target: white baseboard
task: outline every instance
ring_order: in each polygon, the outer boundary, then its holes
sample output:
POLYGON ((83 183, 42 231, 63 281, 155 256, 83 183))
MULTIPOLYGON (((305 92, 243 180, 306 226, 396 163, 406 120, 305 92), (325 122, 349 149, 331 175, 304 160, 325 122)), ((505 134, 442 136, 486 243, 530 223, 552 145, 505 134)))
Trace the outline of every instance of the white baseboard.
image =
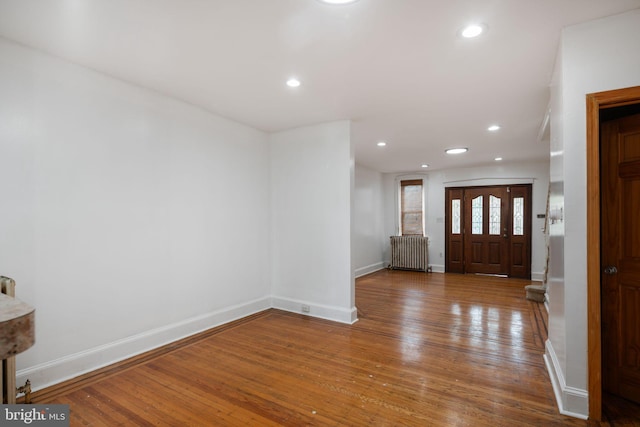
POLYGON ((20 370, 16 373, 18 384, 24 384, 29 378, 33 391, 39 390, 101 368, 209 329, 271 308, 271 297, 266 297, 238 305, 229 307, 149 331, 130 337, 28 368, 20 370))
MULTIPOLYGON (((388 263, 380 262, 356 269, 355 270, 355 278, 360 277, 385 268, 388 263)), ((531 281, 538 281, 542 282, 544 278, 544 272, 531 272, 531 281)), ((437 264, 430 264, 432 272, 443 273, 445 272, 445 266, 437 264)))
POLYGON ((383 262, 379 262, 367 266, 358 268, 354 271, 356 279, 357 278, 366 275, 385 268, 385 263, 383 262))
POLYGON ((432 273, 433 272, 440 273, 444 273, 445 271, 445 267, 444 265, 440 265, 432 264, 430 265, 432 273))
POLYGON ((356 307, 349 309, 333 306, 328 306, 320 304, 280 297, 272 297, 272 307, 278 309, 324 319, 349 324, 354 324, 357 320, 357 311, 356 307), (302 305, 309 306, 309 312, 302 312, 302 305))
POLYGON ((566 385, 565 379, 555 352, 549 340, 546 341, 544 360, 551 379, 551 381, 560 413, 569 416, 582 419, 588 419, 588 410, 589 404, 587 391, 566 385))
POLYGON ((538 281, 542 282, 544 279, 544 272, 531 272, 531 280, 534 281, 538 281))

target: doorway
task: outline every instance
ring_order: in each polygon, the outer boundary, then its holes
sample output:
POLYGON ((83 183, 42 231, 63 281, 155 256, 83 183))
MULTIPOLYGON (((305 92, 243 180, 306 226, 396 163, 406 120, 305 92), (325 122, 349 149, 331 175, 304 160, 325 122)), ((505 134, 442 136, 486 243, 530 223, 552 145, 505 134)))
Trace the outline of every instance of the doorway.
POLYGON ((447 188, 445 194, 445 268, 445 272, 488 274, 530 279, 531 273, 531 184, 526 184, 511 185, 447 188))
POLYGON ((640 337, 637 332, 640 319, 640 114, 627 115, 605 121, 601 112, 600 124, 601 188, 601 263, 602 267, 601 286, 602 346, 606 350, 602 356, 602 381, 603 391, 640 404, 640 337))
MULTIPOLYGON (((640 197, 634 197, 639 194, 640 164, 640 135, 631 128, 623 128, 622 137, 619 130, 611 130, 611 125, 604 123, 619 120, 640 113, 640 87, 635 87, 587 95, 587 264, 588 356, 589 417, 598 421, 602 418, 603 386, 609 390, 619 388, 621 384, 615 384, 631 361, 625 357, 627 344, 636 349, 640 345, 634 337, 637 326, 632 333, 623 325, 627 322, 624 318, 640 304, 640 291, 629 285, 630 279, 634 282, 634 266, 625 261, 625 253, 638 251, 638 229, 623 229, 626 213, 638 211, 640 197), (604 134, 615 133, 613 146, 604 134), (612 346, 616 346, 613 359, 609 356, 612 346), (609 203, 615 203, 616 207, 609 207, 609 203), (624 335, 632 337, 631 343, 624 335), (629 292, 633 294, 632 298, 627 297, 629 292), (608 153, 613 148, 617 152, 608 153)), ((633 219, 629 218, 635 228, 637 214, 633 219)))

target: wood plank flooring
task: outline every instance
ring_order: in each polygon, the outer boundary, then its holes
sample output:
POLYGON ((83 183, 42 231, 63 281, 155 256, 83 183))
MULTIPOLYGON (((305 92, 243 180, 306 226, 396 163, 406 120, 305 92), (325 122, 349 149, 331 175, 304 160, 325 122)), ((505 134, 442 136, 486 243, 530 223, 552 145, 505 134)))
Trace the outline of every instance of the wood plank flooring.
MULTIPOLYGON (((526 300, 524 288, 528 281, 468 275, 432 274, 385 270, 357 279, 356 293, 359 321, 351 326, 275 310, 267 311, 68 382, 33 394, 34 403, 70 404, 72 426, 223 426, 228 425, 283 426, 523 426, 583 426, 599 424, 559 415, 542 356, 546 337, 546 313, 541 305, 526 300)), ((612 419, 601 425, 623 425, 612 419)))

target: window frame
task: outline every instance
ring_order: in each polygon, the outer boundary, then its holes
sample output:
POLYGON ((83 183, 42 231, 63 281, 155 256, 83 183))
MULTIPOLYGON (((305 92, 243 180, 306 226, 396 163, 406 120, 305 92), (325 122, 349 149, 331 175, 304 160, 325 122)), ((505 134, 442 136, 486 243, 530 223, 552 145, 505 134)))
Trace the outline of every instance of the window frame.
POLYGON ((397 235, 401 236, 405 235, 408 236, 413 235, 422 236, 426 236, 426 178, 423 176, 403 176, 401 177, 397 177, 397 211, 398 215, 397 220, 397 235), (403 234, 403 220, 405 212, 403 210, 403 187, 409 185, 421 185, 421 195, 420 199, 421 209, 420 213, 421 215, 421 234, 403 234))

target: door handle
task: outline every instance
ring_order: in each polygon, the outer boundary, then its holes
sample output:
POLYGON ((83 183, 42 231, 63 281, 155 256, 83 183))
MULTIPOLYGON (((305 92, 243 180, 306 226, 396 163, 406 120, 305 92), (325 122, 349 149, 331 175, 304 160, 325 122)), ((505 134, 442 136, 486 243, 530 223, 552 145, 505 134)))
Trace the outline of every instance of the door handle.
POLYGON ((603 273, 609 275, 614 275, 618 272, 616 267, 614 266, 608 266, 604 268, 603 273))

